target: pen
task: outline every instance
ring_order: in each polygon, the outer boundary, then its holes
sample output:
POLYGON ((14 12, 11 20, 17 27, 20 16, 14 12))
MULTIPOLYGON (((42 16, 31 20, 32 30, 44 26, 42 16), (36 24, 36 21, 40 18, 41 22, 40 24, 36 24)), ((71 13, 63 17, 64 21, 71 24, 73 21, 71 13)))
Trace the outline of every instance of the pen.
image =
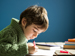
POLYGON ((35 48, 35 41, 33 41, 34 46, 35 48))
POLYGON ((70 53, 68 51, 64 51, 60 50, 60 53, 70 53))

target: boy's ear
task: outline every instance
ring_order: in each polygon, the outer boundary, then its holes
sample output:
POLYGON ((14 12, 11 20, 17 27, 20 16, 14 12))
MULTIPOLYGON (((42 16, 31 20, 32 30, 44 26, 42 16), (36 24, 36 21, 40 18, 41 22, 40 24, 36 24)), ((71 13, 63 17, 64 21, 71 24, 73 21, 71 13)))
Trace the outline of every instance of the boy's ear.
POLYGON ((24 18, 23 17, 21 22, 22 26, 24 26, 25 28, 26 24, 26 19, 24 18))

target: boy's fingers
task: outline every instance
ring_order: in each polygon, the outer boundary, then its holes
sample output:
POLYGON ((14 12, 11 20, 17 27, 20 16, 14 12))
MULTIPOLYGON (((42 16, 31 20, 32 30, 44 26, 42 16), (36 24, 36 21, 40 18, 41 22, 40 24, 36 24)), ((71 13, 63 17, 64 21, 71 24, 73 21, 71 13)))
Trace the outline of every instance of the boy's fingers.
POLYGON ((35 51, 39 49, 38 48, 37 46, 33 46, 33 47, 35 51))
POLYGON ((35 52, 39 51, 38 50, 38 47, 36 45, 35 47, 35 52))
POLYGON ((32 46, 35 48, 33 49, 38 49, 38 47, 36 46, 32 46))
POLYGON ((39 49, 34 50, 37 52, 38 50, 39 49))

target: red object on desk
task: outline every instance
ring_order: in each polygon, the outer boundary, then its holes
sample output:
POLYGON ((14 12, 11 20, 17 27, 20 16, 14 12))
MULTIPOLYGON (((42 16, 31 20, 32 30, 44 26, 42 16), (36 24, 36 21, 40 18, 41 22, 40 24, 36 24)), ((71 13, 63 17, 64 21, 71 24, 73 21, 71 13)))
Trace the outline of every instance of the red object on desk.
POLYGON ((36 46, 35 41, 33 41, 34 47, 36 46))
POLYGON ((68 51, 64 51, 60 50, 60 53, 70 53, 68 51))

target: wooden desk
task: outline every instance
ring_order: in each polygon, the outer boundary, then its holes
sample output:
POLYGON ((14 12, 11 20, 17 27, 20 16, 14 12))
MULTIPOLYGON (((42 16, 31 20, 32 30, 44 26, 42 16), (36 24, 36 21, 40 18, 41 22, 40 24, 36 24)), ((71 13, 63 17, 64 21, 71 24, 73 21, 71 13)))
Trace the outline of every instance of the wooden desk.
MULTIPOLYGON (((53 56, 75 56, 75 49, 63 49, 63 46, 65 43, 64 42, 35 42, 41 44, 59 45, 61 47, 61 50, 64 50, 64 51, 69 51, 69 54, 66 53, 60 53, 60 50, 55 50, 55 52, 54 53, 53 56)), ((47 55, 39 55, 38 53, 37 55, 33 55, 34 54, 30 55, 29 53, 28 55, 25 56, 47 56, 47 55)), ((51 53, 51 52, 50 52, 51 53)), ((48 56, 49 56, 49 55, 48 56)))

